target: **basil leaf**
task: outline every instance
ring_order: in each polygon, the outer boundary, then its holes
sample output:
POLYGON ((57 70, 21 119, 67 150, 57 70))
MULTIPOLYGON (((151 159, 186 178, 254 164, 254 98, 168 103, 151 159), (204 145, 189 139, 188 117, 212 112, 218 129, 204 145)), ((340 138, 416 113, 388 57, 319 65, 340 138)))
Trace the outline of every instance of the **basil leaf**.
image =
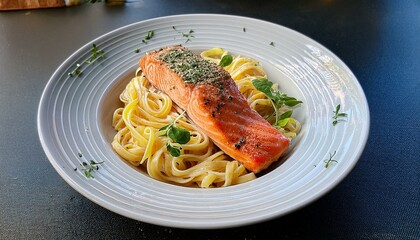
POLYGON ((175 142, 181 144, 185 144, 189 142, 190 138, 190 132, 185 129, 179 127, 173 126, 172 127, 168 129, 167 133, 168 137, 172 139, 175 142))
POLYGON ((280 120, 287 119, 285 118, 290 118, 293 112, 291 109, 290 111, 288 111, 280 115, 280 120))
POLYGON ((282 119, 277 122, 276 125, 282 127, 286 126, 290 119, 291 118, 284 118, 286 119, 282 119))
POLYGON ((303 102, 291 97, 286 94, 282 93, 278 90, 272 88, 273 84, 272 82, 265 78, 257 79, 252 80, 252 83, 256 89, 260 91, 266 95, 271 101, 274 108, 276 120, 274 126, 285 126, 288 120, 283 121, 291 116, 292 112, 293 111, 289 111, 279 116, 278 110, 284 105, 291 107, 303 102))
POLYGON ((301 103, 303 102, 295 99, 293 100, 288 100, 283 103, 287 106, 288 106, 292 107, 300 103, 301 103))
POLYGON ((165 136, 169 137, 172 141, 173 142, 168 142, 166 146, 167 150, 171 155, 176 157, 180 156, 180 151, 181 147, 179 146, 174 146, 170 144, 172 143, 185 144, 189 142, 191 137, 191 136, 190 132, 186 129, 179 127, 176 126, 176 123, 181 117, 185 112, 185 111, 179 115, 173 122, 160 128, 159 131, 164 131, 162 135, 160 136, 165 136))
POLYGON ((276 103, 277 97, 273 95, 272 88, 273 83, 264 78, 260 78, 262 79, 254 79, 253 78, 252 83, 256 89, 262 92, 268 97, 276 103))
POLYGON ((225 67, 230 65, 232 63, 233 59, 234 58, 230 55, 227 55, 223 56, 219 64, 221 67, 225 67))
POLYGON ((159 129, 159 131, 166 130, 169 126, 173 125, 171 124, 173 123, 166 125, 159 129))
POLYGON ((166 145, 167 150, 171 155, 175 157, 179 157, 180 155, 180 149, 174 147, 169 144, 166 145))

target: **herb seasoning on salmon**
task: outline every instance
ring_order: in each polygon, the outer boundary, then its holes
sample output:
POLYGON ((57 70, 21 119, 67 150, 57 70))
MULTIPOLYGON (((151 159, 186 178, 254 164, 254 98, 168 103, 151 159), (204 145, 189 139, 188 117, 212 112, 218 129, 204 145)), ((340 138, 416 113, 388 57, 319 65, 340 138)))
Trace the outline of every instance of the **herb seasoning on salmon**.
POLYGON ((191 83, 195 84, 202 83, 210 83, 215 82, 221 79, 228 78, 229 74, 225 71, 219 71, 220 68, 216 65, 210 62, 205 60, 189 51, 185 51, 180 48, 175 48, 170 50, 165 54, 160 56, 161 60, 166 63, 166 65, 183 79, 187 83, 191 83))

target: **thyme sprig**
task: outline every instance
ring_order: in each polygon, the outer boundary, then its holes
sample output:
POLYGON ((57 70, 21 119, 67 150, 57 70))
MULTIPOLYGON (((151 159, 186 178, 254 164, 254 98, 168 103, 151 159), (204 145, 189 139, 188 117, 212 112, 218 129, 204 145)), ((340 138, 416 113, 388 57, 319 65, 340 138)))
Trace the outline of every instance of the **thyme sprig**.
POLYGON ((334 163, 338 163, 338 161, 332 158, 335 156, 336 152, 336 149, 332 154, 330 153, 329 159, 324 160, 325 164, 325 168, 328 168, 329 167, 331 163, 336 162, 334 163))
POLYGON ((96 45, 97 44, 92 44, 92 48, 90 52, 91 52, 91 56, 87 61, 86 59, 85 63, 90 64, 92 64, 99 59, 103 58, 104 56, 104 52, 103 50, 99 50, 96 45))
POLYGON ((91 173, 95 170, 99 170, 99 164, 101 164, 104 162, 96 162, 93 160, 91 160, 88 162, 83 161, 81 165, 85 168, 83 169, 82 169, 84 173, 87 178, 94 178, 93 174, 91 173))
MULTIPOLYGON (((95 162, 94 160, 90 160, 89 162, 84 161, 79 165, 83 166, 83 169, 81 169, 86 177, 89 178, 94 178, 92 172, 96 170, 96 171, 99 170, 99 164, 101 164, 104 162, 95 162)), ((81 158, 83 157, 82 153, 79 152, 78 155, 79 158, 81 158)), ((77 171, 78 168, 74 168, 74 171, 77 171)))
POLYGON ((338 104, 335 109, 335 111, 333 111, 334 115, 333 117, 333 121, 332 123, 334 127, 338 122, 344 121, 346 120, 341 118, 343 117, 347 117, 347 113, 341 112, 340 113, 340 108, 341 108, 340 104, 338 104))
POLYGON ((76 64, 76 68, 72 71, 68 73, 68 76, 72 77, 75 76, 80 76, 83 72, 82 66, 86 64, 90 65, 97 61, 97 60, 101 59, 105 57, 105 53, 103 50, 99 50, 95 43, 92 44, 91 55, 87 60, 80 64, 78 63, 76 64))
POLYGON ((193 35, 194 31, 195 30, 190 29, 189 31, 184 33, 185 32, 178 31, 175 26, 172 26, 173 30, 177 32, 182 35, 182 37, 186 38, 187 40, 184 42, 186 43, 192 40, 190 39, 196 37, 193 35))
POLYGON ((74 76, 78 76, 82 74, 82 68, 81 70, 82 65, 78 63, 77 62, 76 67, 73 71, 68 73, 68 76, 72 77, 74 76))
MULTIPOLYGON (((150 41, 154 36, 154 30, 150 30, 144 38, 143 40, 142 38, 142 43, 147 44, 149 40, 150 41)), ((138 48, 134 50, 134 53, 139 53, 141 52, 140 48, 138 48)))

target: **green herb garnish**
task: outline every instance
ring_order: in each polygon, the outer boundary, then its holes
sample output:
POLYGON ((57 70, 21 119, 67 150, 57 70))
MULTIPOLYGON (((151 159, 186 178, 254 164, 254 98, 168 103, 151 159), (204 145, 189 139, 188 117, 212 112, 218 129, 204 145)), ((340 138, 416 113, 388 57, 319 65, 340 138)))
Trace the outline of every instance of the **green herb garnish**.
POLYGON ((143 43, 147 44, 147 40, 148 41, 152 39, 154 35, 154 31, 152 29, 150 32, 149 30, 147 34, 142 41, 143 43))
POLYGON ((169 153, 174 157, 179 157, 180 155, 180 150, 181 148, 177 146, 174 146, 169 143, 167 143, 166 148, 169 153))
POLYGON ((104 52, 103 50, 99 50, 96 45, 97 44, 93 44, 92 47, 91 52, 91 56, 87 61, 86 59, 85 63, 90 64, 94 63, 97 60, 104 57, 104 52))
POLYGON ((325 168, 328 168, 332 162, 338 163, 338 161, 333 159, 331 159, 335 156, 336 152, 335 150, 332 154, 331 153, 329 159, 324 160, 325 164, 325 168))
POLYGON ((190 39, 196 36, 193 36, 194 31, 191 29, 187 32, 185 33, 177 30, 175 26, 172 26, 172 27, 174 30, 182 35, 182 37, 186 38, 188 39, 184 42, 186 43, 192 40, 190 39))
POLYGON ((73 71, 68 73, 68 76, 72 77, 74 76, 78 76, 82 74, 81 65, 77 63, 76 66, 76 67, 73 71))
POLYGON ((168 136, 172 141, 173 142, 168 142, 166 146, 168 151, 172 156, 176 157, 180 156, 180 152, 181 148, 180 145, 188 143, 190 140, 191 136, 189 131, 183 128, 176 126, 176 122, 180 119, 185 112, 185 111, 177 117, 173 122, 159 129, 159 131, 165 131, 162 136, 168 136))
POLYGON ((190 139, 190 135, 189 131, 183 128, 177 127, 173 124, 167 130, 167 136, 175 142, 180 144, 184 144, 188 143, 190 139))
POLYGON ((78 63, 77 62, 76 67, 73 71, 68 73, 68 76, 72 77, 75 76, 80 76, 82 73, 82 66, 85 64, 92 64, 98 60, 99 59, 104 58, 104 56, 105 52, 103 50, 99 50, 96 45, 97 44, 92 44, 91 55, 88 59, 81 64, 78 63))
POLYGON ((270 45, 274 47, 274 45, 275 47, 274 42, 270 42, 269 46, 270 45))
POLYGON ((288 95, 277 90, 272 87, 273 83, 265 78, 257 79, 252 80, 252 83, 256 89, 264 93, 271 101, 275 111, 276 120, 274 124, 275 126, 279 126, 287 124, 287 122, 285 123, 286 119, 290 117, 292 113, 285 112, 283 116, 279 116, 278 110, 283 106, 293 107, 302 102, 293 97, 288 96, 288 95))
POLYGON ((340 112, 340 107, 341 107, 339 103, 336 107, 335 111, 333 111, 334 115, 333 118, 333 122, 331 123, 335 126, 338 122, 343 121, 345 120, 343 119, 338 119, 341 117, 347 117, 347 113, 341 112, 340 114, 339 110, 340 112))
POLYGON ((228 55, 230 54, 223 56, 220 62, 219 61, 219 65, 222 67, 225 67, 230 65, 232 63, 233 59, 232 55, 228 55))
POLYGON ((243 32, 246 32, 246 28, 244 26, 243 28, 243 32))
POLYGON ((289 121, 291 116, 293 112, 294 111, 290 110, 280 115, 279 120, 277 123, 277 125, 281 127, 285 127, 289 121))
MULTIPOLYGON (((144 38, 143 40, 142 38, 142 43, 147 44, 149 40, 150 41, 154 36, 154 31, 152 30, 150 30, 144 38)), ((134 53, 139 53, 141 51, 140 48, 136 48, 138 49, 134 50, 134 53)))
POLYGON ((96 162, 92 160, 91 159, 89 163, 84 161, 81 165, 84 167, 83 171, 86 177, 90 178, 94 178, 93 174, 91 173, 95 170, 99 170, 99 164, 101 164, 104 162, 96 162))

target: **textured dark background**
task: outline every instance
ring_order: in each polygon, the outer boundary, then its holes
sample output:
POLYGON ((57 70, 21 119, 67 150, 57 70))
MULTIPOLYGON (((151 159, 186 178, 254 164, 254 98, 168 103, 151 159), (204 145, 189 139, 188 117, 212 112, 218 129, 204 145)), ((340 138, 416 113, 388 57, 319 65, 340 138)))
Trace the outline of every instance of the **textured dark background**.
POLYGON ((420 239, 420 193, 419 189, 420 153, 420 1, 340 1, 336 0, 310 1, 242 1, 144 0, 122 6, 110 6, 103 3, 87 4, 69 8, 0 12, 0 235, 1 239, 273 239, 320 239, 420 239), (162 227, 148 224, 126 218, 100 207, 75 191, 57 174, 47 159, 39 143, 36 125, 37 108, 43 89, 52 73, 70 54, 89 41, 119 27, 135 22, 156 17, 187 13, 219 13, 246 16, 270 21, 301 32, 327 47, 345 62, 360 81, 368 100, 371 113, 371 126, 369 138, 364 152, 355 168, 341 184, 320 199, 306 207, 290 214, 270 221, 244 227, 216 230, 191 230, 162 227))

